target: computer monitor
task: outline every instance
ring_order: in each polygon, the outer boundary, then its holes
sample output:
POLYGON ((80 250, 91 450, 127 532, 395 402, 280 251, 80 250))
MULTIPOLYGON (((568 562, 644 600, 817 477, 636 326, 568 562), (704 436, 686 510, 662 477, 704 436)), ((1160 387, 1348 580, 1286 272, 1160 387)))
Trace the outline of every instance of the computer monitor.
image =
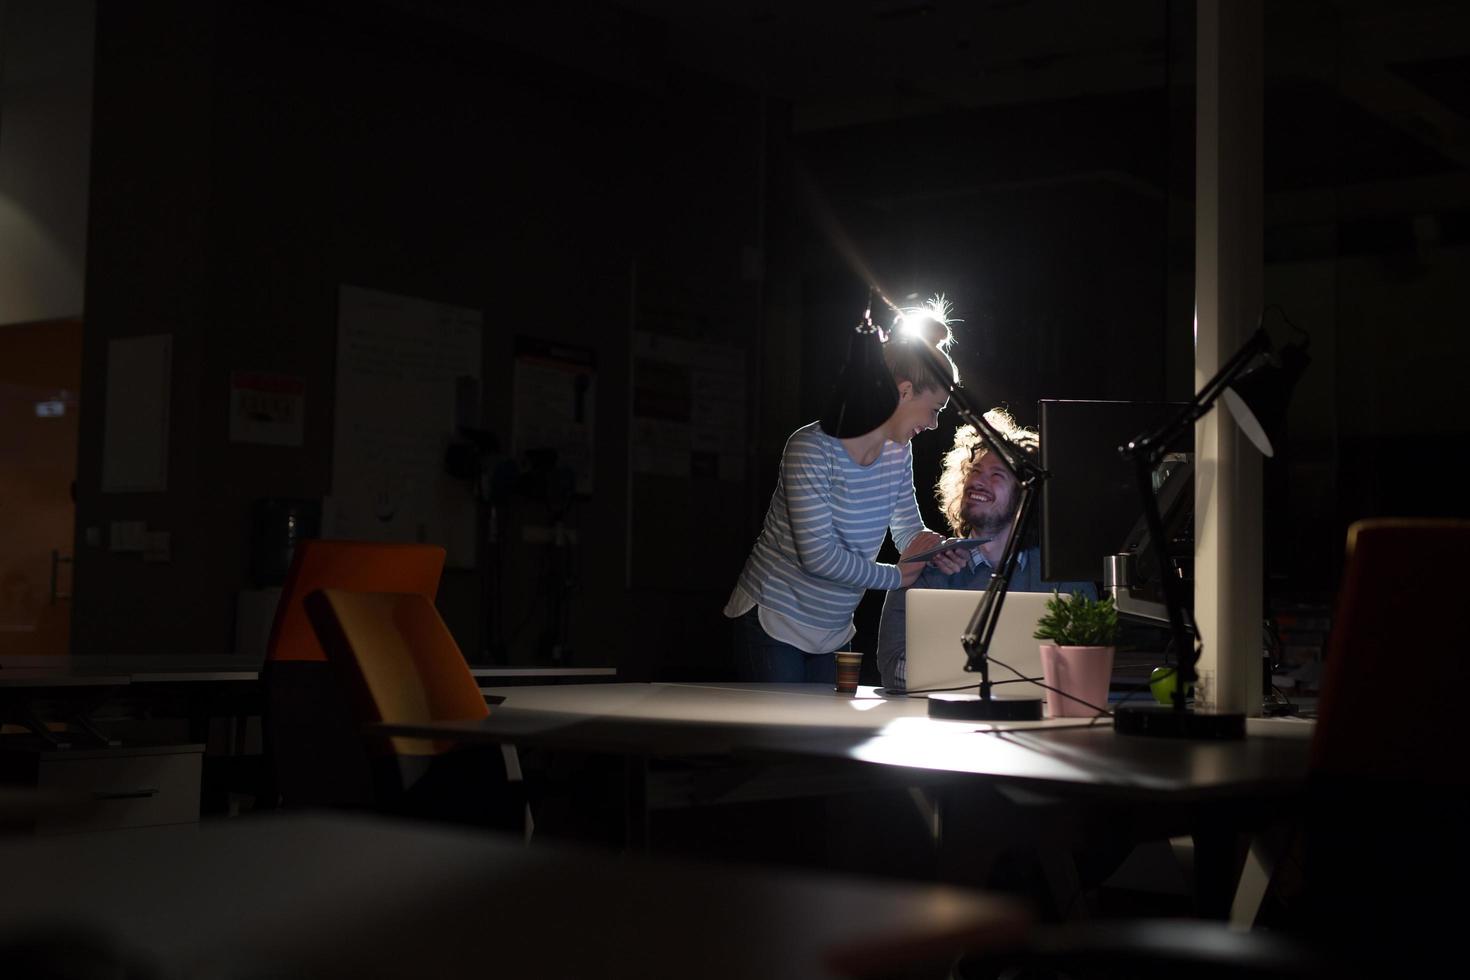
MULTIPOLYGON (((1184 402, 1041 400, 1039 404, 1041 465, 1051 474, 1043 483, 1040 504, 1041 573, 1044 581, 1103 580, 1106 557, 1128 550, 1133 552, 1135 579, 1156 581, 1157 571, 1143 521, 1140 497, 1132 462, 1123 458, 1118 448, 1137 436, 1157 430, 1184 409, 1184 402)), ((1177 446, 1165 447, 1168 454, 1154 481, 1170 541, 1169 552, 1185 558, 1192 554, 1192 468, 1186 465, 1194 447, 1188 432, 1177 446)))

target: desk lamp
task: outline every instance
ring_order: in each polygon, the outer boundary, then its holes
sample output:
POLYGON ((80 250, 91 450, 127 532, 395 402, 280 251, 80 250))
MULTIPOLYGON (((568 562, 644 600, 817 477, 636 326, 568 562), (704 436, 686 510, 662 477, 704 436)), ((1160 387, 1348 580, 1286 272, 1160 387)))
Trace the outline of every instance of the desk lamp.
POLYGON ((1244 713, 1195 713, 1186 706, 1186 695, 1197 679, 1195 668, 1201 652, 1197 629, 1192 622, 1186 627, 1180 578, 1166 547, 1166 537, 1151 475, 1170 444, 1186 432, 1223 397, 1238 426, 1255 447, 1267 457, 1274 456, 1273 437, 1279 442, 1291 390, 1310 360, 1304 338, 1276 353, 1262 326, 1200 390, 1178 415, 1154 432, 1138 436, 1118 450, 1133 463, 1138 490, 1165 595, 1169 627, 1178 662, 1172 705, 1120 705, 1113 715, 1118 733, 1212 739, 1243 738, 1245 730, 1244 713))
POLYGON ((919 333, 905 326, 905 320, 923 316, 923 312, 906 314, 895 326, 895 342, 910 343, 924 355, 924 363, 950 397, 950 403, 964 421, 975 428, 1019 485, 1018 501, 1007 544, 998 568, 994 573, 960 641, 966 654, 965 671, 980 673, 978 694, 942 693, 929 695, 927 712, 931 718, 972 721, 1039 720, 1042 716, 1041 698, 992 698, 988 651, 1034 509, 1034 500, 1048 473, 1023 450, 1002 435, 971 403, 968 394, 929 345, 916 339, 919 333))

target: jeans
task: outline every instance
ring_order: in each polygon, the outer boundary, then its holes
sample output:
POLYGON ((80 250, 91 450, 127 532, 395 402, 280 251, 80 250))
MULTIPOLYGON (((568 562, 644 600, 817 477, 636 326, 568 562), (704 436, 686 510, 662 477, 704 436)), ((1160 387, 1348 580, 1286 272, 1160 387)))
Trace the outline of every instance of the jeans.
POLYGON ((738 680, 748 682, 801 683, 835 684, 835 653, 809 654, 789 644, 770 637, 763 629, 758 619, 759 607, 754 607, 734 621, 734 658, 738 680))

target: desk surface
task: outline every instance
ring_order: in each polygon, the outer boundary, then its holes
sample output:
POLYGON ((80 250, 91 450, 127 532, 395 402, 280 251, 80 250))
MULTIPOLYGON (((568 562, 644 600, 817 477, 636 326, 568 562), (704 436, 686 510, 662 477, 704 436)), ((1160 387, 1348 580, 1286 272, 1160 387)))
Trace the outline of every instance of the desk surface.
MULTIPOLYGON (((259 656, 213 655, 196 656, 140 655, 89 655, 76 657, 33 657, 0 659, 0 687, 48 688, 121 686, 137 683, 252 683, 258 680, 261 666, 259 656)), ((616 667, 550 667, 522 666, 472 667, 471 674, 481 680, 532 678, 549 680, 572 678, 615 677, 616 667)))
POLYGON ((0 894, 5 939, 48 926, 95 931, 102 940, 151 957, 168 975, 226 977, 279 975, 325 977, 597 976, 820 977, 837 975, 838 964, 877 970, 924 955, 945 957, 1024 930, 1027 915, 1010 901, 951 887, 885 883, 807 874, 630 860, 609 854, 543 845, 523 846, 513 838, 357 818, 269 816, 224 821, 198 829, 160 828, 0 844, 6 887, 0 894))
POLYGON ((125 686, 130 683, 131 677, 127 672, 77 671, 64 668, 7 667, 0 670, 0 688, 63 688, 116 687, 125 686))
POLYGON ((0 687, 47 687, 124 686, 135 683, 180 683, 253 682, 258 679, 260 664, 258 657, 226 655, 181 656, 120 655, 113 656, 89 655, 74 657, 40 658, 5 658, 0 661, 0 687))
POLYGON ((563 677, 614 677, 617 673, 616 667, 551 667, 517 666, 481 667, 472 665, 470 671, 475 678, 534 677, 558 678, 563 677))
POLYGON ((923 700, 879 698, 867 687, 856 697, 841 697, 817 685, 751 685, 615 684, 580 687, 501 688, 494 693, 506 698, 482 721, 379 726, 385 734, 447 737, 467 741, 505 742, 592 751, 652 755, 731 754, 844 761, 913 771, 981 776, 1044 788, 1139 798, 1214 799, 1249 790, 1256 794, 1293 790, 1306 775, 1308 739, 1251 737, 1235 742, 1202 742, 1117 735, 1106 720, 1066 719, 1025 723, 978 723, 929 720, 923 700))

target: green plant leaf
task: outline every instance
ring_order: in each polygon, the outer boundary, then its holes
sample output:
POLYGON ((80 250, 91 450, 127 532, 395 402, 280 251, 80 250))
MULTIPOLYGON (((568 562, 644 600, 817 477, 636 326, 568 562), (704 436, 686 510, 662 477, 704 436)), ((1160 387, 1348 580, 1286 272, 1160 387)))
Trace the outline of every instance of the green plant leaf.
POLYGON ((1033 636, 1037 639, 1049 640, 1060 646, 1111 646, 1115 644, 1117 629, 1117 613, 1112 596, 1097 600, 1090 599, 1078 592, 1064 598, 1055 590, 1047 601, 1045 614, 1039 619, 1033 636))

